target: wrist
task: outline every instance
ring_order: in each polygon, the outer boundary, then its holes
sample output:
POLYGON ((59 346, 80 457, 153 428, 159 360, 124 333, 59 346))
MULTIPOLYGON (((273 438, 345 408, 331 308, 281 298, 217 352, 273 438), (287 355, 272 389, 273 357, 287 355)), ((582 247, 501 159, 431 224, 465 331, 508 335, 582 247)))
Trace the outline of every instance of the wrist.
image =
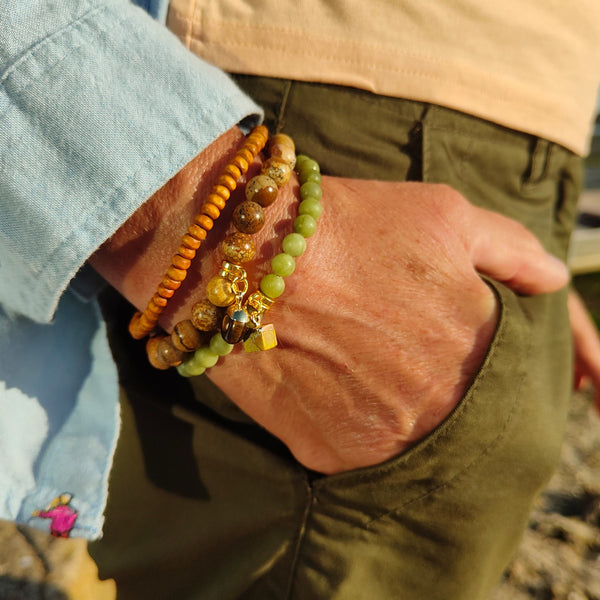
MULTIPOLYGON (((90 259, 91 264, 114 287, 136 307, 142 311, 166 271, 183 235, 224 167, 238 151, 245 138, 238 128, 232 128, 191 161, 148 200, 90 259)), ((218 270, 222 259, 217 246, 232 229, 231 214, 244 197, 244 183, 259 172, 263 159, 259 156, 239 183, 199 250, 181 286, 170 300, 159 320, 159 326, 170 332, 176 322, 189 318, 192 305, 205 296, 205 284, 218 270)), ((275 204, 268 209, 264 228, 253 236, 257 249, 256 259, 246 267, 251 281, 267 272, 272 254, 279 251, 277 246, 285 227, 291 227, 297 182, 294 175, 292 181, 281 189, 275 204)))

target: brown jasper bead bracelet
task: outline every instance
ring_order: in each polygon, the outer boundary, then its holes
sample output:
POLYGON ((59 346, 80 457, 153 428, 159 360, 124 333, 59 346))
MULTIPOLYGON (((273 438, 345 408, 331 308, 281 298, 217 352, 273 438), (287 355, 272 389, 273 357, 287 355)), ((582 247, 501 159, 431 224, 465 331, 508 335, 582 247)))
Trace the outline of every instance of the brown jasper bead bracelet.
POLYGON ((192 260, 219 216, 231 194, 236 189, 239 179, 244 175, 255 158, 264 147, 268 139, 268 129, 260 124, 246 138, 242 147, 227 165, 207 196, 193 222, 183 236, 180 245, 172 259, 171 264, 144 311, 135 313, 129 324, 129 331, 133 338, 142 339, 156 328, 158 320, 166 307, 169 300, 185 279, 192 260))

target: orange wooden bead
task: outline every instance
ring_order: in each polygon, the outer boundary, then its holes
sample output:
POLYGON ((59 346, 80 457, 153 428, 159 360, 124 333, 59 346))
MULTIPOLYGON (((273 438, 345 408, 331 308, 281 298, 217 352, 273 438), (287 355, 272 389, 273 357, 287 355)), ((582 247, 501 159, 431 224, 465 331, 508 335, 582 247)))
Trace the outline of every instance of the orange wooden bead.
POLYGON ((243 148, 247 148, 255 158, 258 153, 259 153, 260 149, 259 145, 256 141, 247 140, 244 144, 243 148))
POLYGON ((181 285, 181 281, 175 281, 171 279, 166 275, 165 275, 162 280, 160 285, 168 290, 174 291, 178 289, 181 285))
MULTIPOLYGON (((161 297, 159 293, 158 294, 158 290, 153 296, 149 304, 154 304, 159 309, 158 313, 159 315, 166 306, 168 301, 168 299, 161 297)), ((156 311, 151 311, 154 312, 158 312, 156 311)))
POLYGON ((206 202, 210 202, 210 203, 215 205, 219 210, 223 210, 226 205, 226 200, 217 194, 212 193, 207 196, 206 202))
POLYGON ((176 253, 187 259, 191 261, 195 258, 196 254, 196 250, 192 248, 186 247, 186 246, 182 244, 178 249, 176 253))
POLYGON ((264 137, 255 135, 250 135, 246 140, 244 144, 247 147, 248 144, 256 145, 258 151, 255 153, 257 154, 263 149, 266 143, 266 139, 264 137))
POLYGON ((207 234, 207 230, 196 224, 191 224, 188 229, 188 232, 190 235, 198 240, 204 240, 207 234))
POLYGON ((242 147, 237 153, 237 157, 239 157, 243 158, 250 164, 253 162, 256 155, 257 154, 252 152, 246 147, 242 147))
POLYGON ((187 274, 187 270, 179 269, 171 265, 167 271, 166 276, 174 281, 182 282, 185 278, 187 274))
POLYGON ((136 312, 130 321, 128 329, 131 336, 135 339, 140 339, 144 337, 148 332, 142 327, 141 322, 142 312, 136 312))
POLYGON ((164 286, 162 282, 158 285, 157 290, 157 292, 161 297, 169 299, 170 298, 174 295, 175 289, 170 289, 164 286))
POLYGON ((229 163, 224 169, 224 173, 231 176, 237 182, 240 178, 242 174, 239 168, 233 164, 229 163))
POLYGON ((231 191, 235 190, 237 186, 237 181, 231 176, 227 174, 222 174, 217 181, 219 185, 222 185, 231 191))
POLYGON ((265 143, 269 136, 269 132, 267 127, 264 125, 257 125, 253 130, 250 135, 260 135, 265 139, 265 143))
POLYGON ((179 269, 188 270, 191 264, 191 260, 182 256, 178 254, 175 254, 172 259, 172 265, 179 269))
POLYGON ((182 244, 186 247, 195 251, 201 246, 201 240, 194 237, 189 234, 185 234, 182 239, 182 244))
POLYGON ((220 212, 219 208, 212 203, 206 201, 200 208, 200 212, 205 215, 209 217, 214 221, 220 216, 220 212))
POLYGON ((218 184, 217 184, 212 187, 211 193, 214 193, 222 197, 223 199, 228 200, 230 197, 230 190, 226 187, 222 185, 218 184))
POLYGON ((148 304, 146 308, 146 312, 152 313, 158 315, 162 314, 163 310, 163 308, 159 306, 158 306, 151 300, 148 304))
MULTIPOLYGON (((205 215, 201 214, 196 216, 194 220, 197 225, 201 227, 205 231, 210 231, 213 227, 214 223, 212 219, 205 215)), ((207 237, 205 232, 204 236, 207 237)))
POLYGON ((236 156, 232 162, 236 166, 243 172, 241 173, 246 173, 249 167, 249 163, 244 157, 237 155, 236 156))

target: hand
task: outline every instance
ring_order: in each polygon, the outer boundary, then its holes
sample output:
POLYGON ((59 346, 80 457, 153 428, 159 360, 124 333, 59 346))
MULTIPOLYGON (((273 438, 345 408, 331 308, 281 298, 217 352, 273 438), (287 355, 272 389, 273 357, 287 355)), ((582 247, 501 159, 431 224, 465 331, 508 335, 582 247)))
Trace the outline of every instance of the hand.
MULTIPOLYGON (((239 407, 285 443, 303 465, 317 471, 332 473, 375 464, 394 456, 434 429, 457 405, 483 359, 497 324, 496 296, 479 276, 479 271, 510 286, 514 291, 531 294, 551 292, 565 285, 569 277, 565 266, 545 253, 536 239, 515 221, 470 205, 464 198, 446 186, 414 183, 387 183, 323 177, 324 212, 317 232, 309 241, 307 252, 297 262, 296 272, 286 280, 286 291, 265 318, 276 326, 280 346, 276 350, 248 355, 236 350, 207 373, 239 407)), ((241 134, 234 129, 220 138, 153 196, 91 259, 94 266, 139 309, 145 306, 197 208, 197 182, 203 187, 240 143, 241 134)), ((204 247, 180 290, 164 313, 160 323, 168 332, 178 320, 189 318, 191 305, 205 296, 203 288, 220 263, 213 241, 204 247)), ((290 183, 267 213, 270 221, 256 236, 259 255, 249 281, 258 281, 273 254, 280 251, 281 231, 289 231, 297 202, 297 183, 290 183)), ((223 236, 224 216, 210 233, 213 240, 223 236)))
POLYGON ((397 455, 436 427, 455 408, 482 361, 497 324, 496 296, 479 276, 478 270, 506 283, 516 291, 533 294, 554 291, 567 283, 568 275, 565 266, 545 253, 535 238, 516 222, 473 206, 447 186, 421 184, 399 184, 323 178, 323 193, 325 212, 304 256, 297 261, 297 270, 288 280, 286 292, 267 316, 275 325, 281 345, 275 350, 252 355, 232 354, 208 375, 249 415, 286 443, 301 464, 327 474, 373 464, 397 455))
POLYGON ((574 376, 574 388, 580 390, 587 384, 591 384, 595 391, 595 399, 597 408, 600 413, 600 340, 597 329, 577 292, 571 289, 568 299, 568 307, 574 346, 575 371, 574 376))

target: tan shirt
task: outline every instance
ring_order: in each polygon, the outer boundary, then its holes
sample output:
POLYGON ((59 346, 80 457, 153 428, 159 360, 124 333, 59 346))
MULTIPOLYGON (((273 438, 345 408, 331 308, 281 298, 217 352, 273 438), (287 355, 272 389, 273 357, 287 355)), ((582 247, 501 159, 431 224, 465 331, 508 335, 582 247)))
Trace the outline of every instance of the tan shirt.
POLYGON ((227 71, 347 85, 390 96, 429 102, 460 110, 524 132, 531 133, 559 143, 582 155, 587 151, 600 75, 600 0, 295 0, 171 0, 167 24, 193 52, 227 71))

